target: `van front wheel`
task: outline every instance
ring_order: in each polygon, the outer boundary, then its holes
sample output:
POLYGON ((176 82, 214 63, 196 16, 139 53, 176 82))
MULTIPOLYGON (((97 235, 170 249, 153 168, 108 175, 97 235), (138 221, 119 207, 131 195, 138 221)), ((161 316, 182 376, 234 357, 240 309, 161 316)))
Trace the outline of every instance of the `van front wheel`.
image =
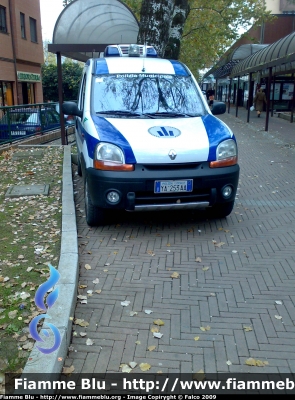
POLYGON ((104 221, 105 217, 103 209, 98 207, 94 206, 91 200, 89 192, 87 180, 85 182, 84 191, 85 199, 85 203, 86 221, 89 226, 94 226, 101 225, 104 221))

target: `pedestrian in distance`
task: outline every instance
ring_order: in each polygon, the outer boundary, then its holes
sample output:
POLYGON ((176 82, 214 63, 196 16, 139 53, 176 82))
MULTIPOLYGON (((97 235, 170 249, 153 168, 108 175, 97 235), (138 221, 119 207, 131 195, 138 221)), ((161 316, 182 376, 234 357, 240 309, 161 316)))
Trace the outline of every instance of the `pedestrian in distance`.
POLYGON ((257 117, 260 117, 261 113, 263 110, 263 105, 267 103, 266 98, 266 96, 263 90, 260 88, 257 92, 255 96, 253 101, 255 106, 255 110, 257 111, 257 117))

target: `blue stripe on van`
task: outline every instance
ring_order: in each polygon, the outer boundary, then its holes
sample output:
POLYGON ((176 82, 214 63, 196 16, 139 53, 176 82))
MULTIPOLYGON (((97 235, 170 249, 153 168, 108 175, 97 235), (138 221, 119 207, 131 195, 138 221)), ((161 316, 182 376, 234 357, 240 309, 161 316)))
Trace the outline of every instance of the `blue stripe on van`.
POLYGON ((171 63, 174 69, 176 75, 187 76, 189 75, 187 71, 184 66, 180 62, 173 60, 169 60, 171 63))
POLYGON ((209 144, 209 148, 208 161, 216 161, 216 150, 219 143, 224 140, 229 139, 235 139, 228 127, 226 126, 219 120, 211 114, 206 114, 208 115, 201 117, 208 136, 209 144))
POLYGON ((102 58, 101 59, 97 59, 95 62, 95 66, 94 70, 95 75, 104 74, 108 74, 109 72, 108 66, 106 60, 102 58))
POLYGON ((109 122, 104 118, 92 114, 92 118, 96 128, 98 135, 100 139, 98 139, 90 135, 85 132, 87 136, 87 141, 86 139, 87 144, 89 157, 92 159, 94 158, 94 153, 96 145, 100 142, 106 142, 111 143, 116 145, 122 149, 125 156, 125 162, 128 164, 136 164, 136 159, 129 143, 123 135, 109 122))

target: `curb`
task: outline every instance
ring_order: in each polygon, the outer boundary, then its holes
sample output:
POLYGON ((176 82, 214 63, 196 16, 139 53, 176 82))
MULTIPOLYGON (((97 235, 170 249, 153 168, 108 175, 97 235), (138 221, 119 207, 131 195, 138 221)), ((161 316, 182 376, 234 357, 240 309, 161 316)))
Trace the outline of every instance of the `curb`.
MULTIPOLYGON (((59 288, 59 296, 52 308, 48 310, 47 314, 51 319, 47 321, 51 323, 59 330, 61 337, 61 344, 57 350, 49 354, 44 354, 38 350, 37 345, 44 346, 36 341, 32 351, 24 368, 23 373, 38 373, 49 374, 51 373, 60 374, 64 365, 64 361, 67 355, 71 337, 72 321, 76 300, 78 277, 78 243, 72 178, 71 157, 71 146, 64 146, 63 178, 62 191, 62 222, 61 243, 60 258, 58 266, 60 277, 58 284, 55 286, 59 288)), ((40 332, 40 336, 45 342, 54 343, 54 338, 53 331, 45 326, 49 335, 46 336, 40 332)))

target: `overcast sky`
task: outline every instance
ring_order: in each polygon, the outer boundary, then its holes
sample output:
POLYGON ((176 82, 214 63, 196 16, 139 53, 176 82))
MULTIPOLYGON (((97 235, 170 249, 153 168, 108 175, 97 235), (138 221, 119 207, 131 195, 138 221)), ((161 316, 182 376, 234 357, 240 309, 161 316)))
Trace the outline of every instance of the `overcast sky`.
POLYGON ((41 16, 42 33, 43 41, 48 40, 52 43, 52 39, 54 27, 57 20, 61 12, 63 11, 62 0, 40 0, 41 16))

